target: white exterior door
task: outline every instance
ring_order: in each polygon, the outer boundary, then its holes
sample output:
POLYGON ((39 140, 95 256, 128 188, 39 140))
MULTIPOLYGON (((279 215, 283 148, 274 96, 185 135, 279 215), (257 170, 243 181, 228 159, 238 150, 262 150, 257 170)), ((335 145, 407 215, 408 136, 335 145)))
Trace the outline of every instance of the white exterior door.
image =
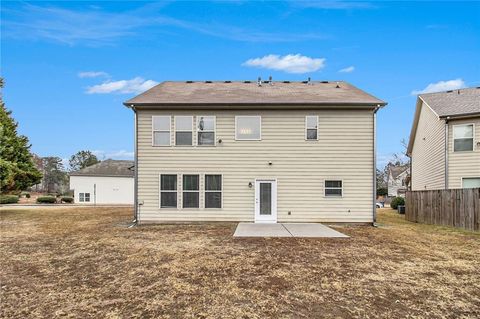
POLYGON ((277 223, 277 184, 276 180, 255 180, 255 222, 264 223, 277 223))

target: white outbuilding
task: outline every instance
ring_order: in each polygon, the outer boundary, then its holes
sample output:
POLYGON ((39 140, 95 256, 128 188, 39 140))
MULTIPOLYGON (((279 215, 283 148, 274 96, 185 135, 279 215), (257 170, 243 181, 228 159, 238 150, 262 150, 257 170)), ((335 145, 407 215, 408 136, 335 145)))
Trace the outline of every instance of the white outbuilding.
POLYGON ((74 172, 70 173, 70 187, 74 192, 74 203, 79 204, 91 205, 100 204, 119 204, 134 205, 134 162, 125 160, 113 160, 109 159, 93 165, 74 172))

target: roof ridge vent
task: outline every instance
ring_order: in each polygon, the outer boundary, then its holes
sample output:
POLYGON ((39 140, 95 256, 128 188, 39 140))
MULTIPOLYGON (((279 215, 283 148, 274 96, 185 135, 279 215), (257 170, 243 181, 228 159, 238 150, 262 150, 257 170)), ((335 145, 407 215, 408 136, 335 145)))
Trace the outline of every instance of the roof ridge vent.
POLYGON ((262 86, 262 82, 261 77, 258 77, 257 81, 257 85, 260 86, 262 86))
MULTIPOLYGON (((323 81, 320 82, 323 83, 325 84, 330 82, 328 81, 323 80, 323 81)), ((337 81, 337 83, 338 83, 338 82, 337 81)))
POLYGON ((287 81, 283 81, 283 83, 292 83, 290 81, 286 80, 287 81))
POLYGON ((225 83, 231 83, 233 81, 227 80, 225 81, 223 82, 225 83))
POLYGON ((195 82, 191 80, 187 80, 186 83, 193 83, 195 82))
POLYGON ((454 91, 452 90, 447 90, 446 93, 452 93, 454 91))
POLYGON ((206 81, 204 82, 206 83, 212 83, 212 81, 208 80, 206 81))
POLYGON ((246 81, 243 81, 243 83, 250 83, 252 82, 248 80, 244 80, 246 81))

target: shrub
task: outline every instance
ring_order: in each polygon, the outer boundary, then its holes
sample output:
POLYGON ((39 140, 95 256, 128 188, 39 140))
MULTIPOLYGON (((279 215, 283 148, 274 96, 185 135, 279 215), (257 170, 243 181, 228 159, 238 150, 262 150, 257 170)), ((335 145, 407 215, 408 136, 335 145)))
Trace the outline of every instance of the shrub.
POLYGON ((37 198, 37 203, 54 203, 56 202, 56 198, 52 196, 41 196, 37 198))
POLYGON ((396 209, 397 209, 399 205, 401 206, 405 205, 405 201, 403 197, 396 197, 394 198, 393 198, 390 204, 391 208, 396 209))
POLYGON ((61 201, 65 203, 73 203, 74 200, 73 197, 72 197, 65 196, 61 198, 61 201))
POLYGON ((28 193, 24 196, 26 196, 26 198, 31 198, 31 197, 30 193, 28 193))
POLYGON ((18 203, 19 197, 15 195, 0 195, 0 204, 9 204, 18 203))

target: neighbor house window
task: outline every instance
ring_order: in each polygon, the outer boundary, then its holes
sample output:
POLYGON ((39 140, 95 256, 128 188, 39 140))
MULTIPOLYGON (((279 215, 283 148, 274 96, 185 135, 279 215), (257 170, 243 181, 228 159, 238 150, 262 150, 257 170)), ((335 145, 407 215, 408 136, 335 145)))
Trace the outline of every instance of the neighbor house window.
POLYGON ((183 175, 183 184, 182 182, 183 188, 183 208, 199 208, 199 175, 183 175))
POLYGON ((324 187, 325 192, 325 196, 338 197, 344 196, 343 195, 343 182, 340 180, 325 180, 325 189, 324 187))
POLYGON ((160 208, 177 208, 177 175, 173 174, 162 174, 160 177, 160 208))
POLYGON ((318 116, 306 116, 306 130, 305 134, 306 140, 317 140, 318 138, 318 116))
POLYGON ((90 202, 90 193, 79 193, 79 202, 90 202))
POLYGON ((473 177, 471 178, 462 178, 462 188, 480 188, 480 177, 473 177))
POLYGON ((222 175, 205 175, 205 191, 204 195, 205 201, 205 208, 222 208, 222 175))
POLYGON ((454 148, 454 152, 461 151, 473 151, 474 143, 474 124, 468 124, 466 125, 454 125, 453 128, 454 148))
POLYGON ((215 116, 197 116, 197 130, 198 134, 197 139, 197 145, 215 145, 215 116))
POLYGON ((236 140, 261 140, 261 116, 236 116, 235 120, 236 122, 236 134, 235 136, 236 140))
POLYGON ((193 117, 191 116, 175 116, 175 145, 192 145, 193 127, 193 117))
POLYGON ((169 146, 171 142, 170 134, 171 126, 171 116, 152 116, 152 132, 153 138, 152 136, 154 146, 169 146))

